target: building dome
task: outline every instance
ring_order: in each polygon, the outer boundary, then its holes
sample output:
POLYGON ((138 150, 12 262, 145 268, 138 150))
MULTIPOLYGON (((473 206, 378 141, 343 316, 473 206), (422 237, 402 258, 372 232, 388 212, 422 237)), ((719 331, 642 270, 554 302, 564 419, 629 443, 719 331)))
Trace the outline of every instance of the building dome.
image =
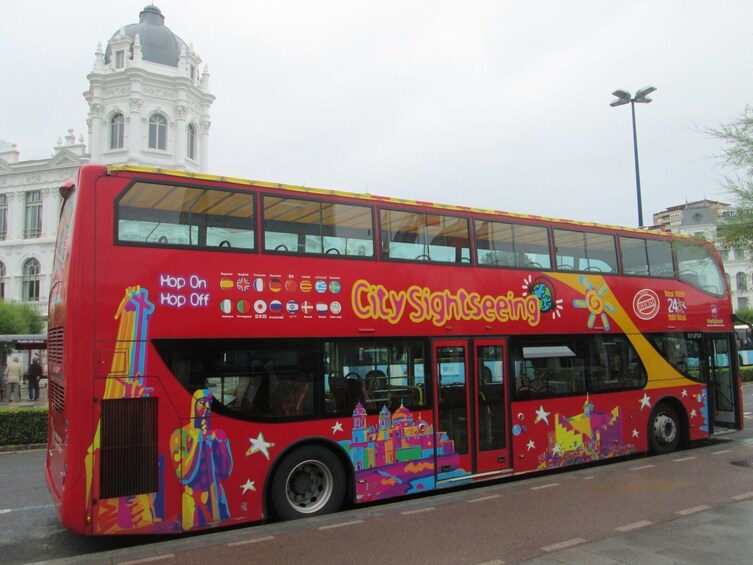
POLYGON ((164 25, 164 17, 159 8, 152 4, 145 7, 139 14, 139 23, 127 25, 116 32, 109 41, 105 53, 105 63, 109 65, 112 54, 110 43, 119 37, 126 36, 131 39, 131 45, 138 34, 141 47, 142 60, 155 63, 177 67, 181 51, 185 47, 188 52, 185 42, 164 25))

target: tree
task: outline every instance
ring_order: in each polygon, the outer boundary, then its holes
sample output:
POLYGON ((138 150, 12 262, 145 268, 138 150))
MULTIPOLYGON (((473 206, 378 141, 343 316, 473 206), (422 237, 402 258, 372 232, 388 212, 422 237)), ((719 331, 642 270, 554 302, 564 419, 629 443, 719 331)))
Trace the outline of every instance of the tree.
POLYGON ((719 226, 718 237, 724 247, 731 248, 753 247, 753 107, 747 105, 745 110, 734 122, 706 130, 709 134, 723 142, 723 151, 719 158, 721 164, 734 170, 735 174, 724 176, 723 185, 735 201, 736 213, 719 226))
MULTIPOLYGON (((0 300, 0 335, 13 334, 37 334, 41 332, 43 325, 41 318, 31 307, 26 304, 22 304, 10 303, 0 300)), ((12 347, 12 344, 0 343, 0 354, 7 354, 12 347)))

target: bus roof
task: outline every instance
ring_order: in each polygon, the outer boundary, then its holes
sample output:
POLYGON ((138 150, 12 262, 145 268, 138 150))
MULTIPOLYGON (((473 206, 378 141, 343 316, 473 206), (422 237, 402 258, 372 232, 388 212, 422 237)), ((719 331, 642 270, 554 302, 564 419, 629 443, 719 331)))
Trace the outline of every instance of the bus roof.
POLYGON ((573 220, 529 214, 445 204, 383 196, 309 187, 215 175, 142 166, 126 165, 111 165, 106 167, 107 171, 116 172, 122 171, 138 173, 161 174, 178 177, 216 182, 225 182, 242 185, 269 188, 281 189, 312 194, 354 198, 375 202, 425 206, 439 209, 497 215, 501 214, 514 218, 535 220, 600 228, 661 236, 670 236, 691 239, 698 239, 688 235, 678 234, 671 234, 658 230, 652 230, 573 220))

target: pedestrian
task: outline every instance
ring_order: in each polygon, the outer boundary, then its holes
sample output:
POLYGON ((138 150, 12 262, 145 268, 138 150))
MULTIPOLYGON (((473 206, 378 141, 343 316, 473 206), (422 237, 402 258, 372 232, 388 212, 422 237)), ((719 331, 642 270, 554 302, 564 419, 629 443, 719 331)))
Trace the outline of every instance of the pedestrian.
POLYGON ((19 402, 20 402, 20 384, 23 372, 23 367, 19 361, 18 357, 14 357, 12 361, 6 366, 4 374, 7 380, 7 385, 8 403, 13 401, 14 390, 19 402))
POLYGON ((29 398, 30 401, 34 401, 39 400, 40 380, 41 380, 43 371, 38 356, 34 356, 33 360, 29 368, 29 380, 28 384, 29 398))

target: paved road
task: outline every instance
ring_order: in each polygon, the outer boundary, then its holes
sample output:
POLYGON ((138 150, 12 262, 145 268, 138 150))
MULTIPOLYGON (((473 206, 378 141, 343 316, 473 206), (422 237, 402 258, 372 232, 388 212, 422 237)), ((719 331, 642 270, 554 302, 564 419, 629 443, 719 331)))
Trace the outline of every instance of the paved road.
MULTIPOLYGON (((150 563, 328 563, 383 563, 387 560, 433 563, 497 564, 502 563, 715 563, 753 554, 750 526, 753 518, 753 431, 748 430, 715 438, 678 453, 656 457, 639 457, 611 464, 410 499, 292 523, 262 525, 181 538, 126 538, 104 539, 82 538, 61 530, 41 480, 44 451, 0 454, 0 563, 35 563, 60 557, 55 563, 128 563, 148 559, 150 563)), ((746 387, 746 397, 752 396, 753 387, 746 387)))

